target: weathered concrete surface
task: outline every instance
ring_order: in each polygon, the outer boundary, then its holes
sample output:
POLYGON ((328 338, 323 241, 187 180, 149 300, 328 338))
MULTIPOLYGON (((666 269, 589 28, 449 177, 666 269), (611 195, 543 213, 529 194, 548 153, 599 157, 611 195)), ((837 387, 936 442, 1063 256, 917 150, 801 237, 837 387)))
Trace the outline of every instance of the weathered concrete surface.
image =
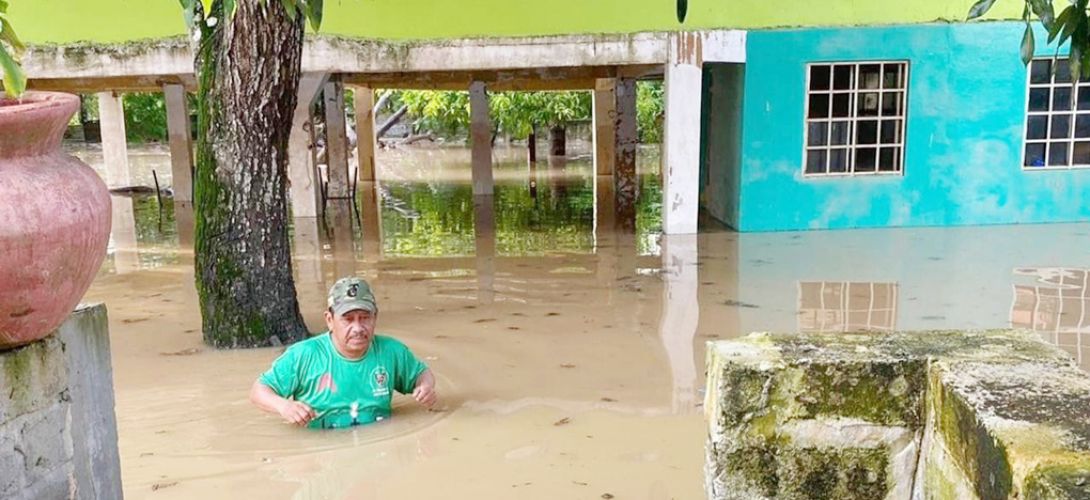
POLYGON ((376 177, 375 162, 376 139, 374 131, 374 89, 370 87, 354 87, 354 105, 356 112, 355 121, 357 141, 357 182, 374 182, 376 177))
POLYGON ((699 206, 700 132, 703 79, 702 66, 704 61, 702 37, 691 33, 679 33, 670 37, 668 60, 665 66, 665 108, 662 165, 662 205, 663 231, 667 234, 695 234, 697 230, 697 219, 699 206))
POLYGON ((189 202, 193 201, 193 144, 191 138, 191 126, 187 102, 187 94, 184 86, 180 84, 164 84, 162 88, 165 99, 172 173, 173 192, 175 201, 189 202))
MULTIPOLYGON (((560 67, 651 65, 666 63, 671 34, 667 32, 645 32, 629 34, 564 35, 560 36, 467 38, 447 40, 389 41, 313 35, 307 37, 302 58, 302 71, 307 72, 350 73, 376 73, 499 70, 560 67)), ((117 44, 70 44, 58 46, 31 45, 23 59, 26 73, 32 76, 31 86, 37 81, 115 77, 161 76, 175 79, 193 74, 193 57, 189 42, 184 37, 117 44)), ((701 40, 705 61, 745 62, 746 33, 740 30, 712 30, 687 33, 701 40)))
POLYGON ((470 131, 473 195, 478 196, 492 196, 494 187, 493 176, 492 148, 491 143, 492 125, 489 108, 489 99, 486 86, 483 82, 475 82, 469 86, 470 108, 470 131))
POLYGON ((344 85, 339 81, 333 80, 326 82, 323 88, 323 95, 325 114, 325 126, 326 142, 325 146, 328 177, 328 196, 338 198, 344 198, 349 196, 351 182, 348 167, 348 143, 346 127, 344 95, 344 85))
POLYGON ((54 333, 42 340, 17 349, 0 352, 0 428, 0 499, 36 499, 85 498, 118 499, 122 497, 106 308, 100 304, 79 307, 54 333))
POLYGON ((109 188, 126 187, 131 185, 131 177, 127 151, 127 143, 123 104, 121 96, 112 92, 98 92, 97 96, 99 104, 100 125, 104 163, 106 172, 106 183, 109 188))
POLYGON ((1059 499, 1090 498, 1090 375, 1077 369, 1066 354, 1029 332, 999 330, 993 331, 776 335, 756 334, 737 340, 708 344, 708 391, 705 404, 708 427, 706 484, 709 498, 985 498, 1026 498, 1059 499))
POLYGON ((288 171, 290 196, 293 218, 317 217, 321 209, 320 184, 309 147, 311 136, 309 131, 311 116, 311 108, 318 97, 329 75, 324 73, 304 73, 300 78, 297 103, 289 139, 288 156, 289 156, 288 171))

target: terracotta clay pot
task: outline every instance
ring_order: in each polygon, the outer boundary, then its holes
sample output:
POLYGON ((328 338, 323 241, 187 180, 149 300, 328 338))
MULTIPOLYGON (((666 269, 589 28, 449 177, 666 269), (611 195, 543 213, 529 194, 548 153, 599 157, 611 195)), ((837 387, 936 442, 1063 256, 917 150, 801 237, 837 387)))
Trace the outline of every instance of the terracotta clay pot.
POLYGON ((0 349, 7 349, 43 338, 59 326, 73 310, 89 287, 105 257, 111 222, 110 196, 104 183, 91 168, 76 158, 61 152, 61 139, 69 121, 81 103, 76 95, 47 92, 29 92, 17 101, 0 95, 0 349))

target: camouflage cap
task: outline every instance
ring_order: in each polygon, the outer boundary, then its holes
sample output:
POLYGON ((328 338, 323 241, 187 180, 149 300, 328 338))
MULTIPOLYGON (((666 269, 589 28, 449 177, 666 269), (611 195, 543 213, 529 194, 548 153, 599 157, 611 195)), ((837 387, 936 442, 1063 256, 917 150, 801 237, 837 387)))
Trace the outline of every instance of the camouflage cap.
POLYGON ((328 297, 328 306, 336 317, 353 310, 365 310, 373 314, 377 313, 377 305, 369 284, 363 279, 356 277, 347 277, 339 279, 331 288, 328 297))

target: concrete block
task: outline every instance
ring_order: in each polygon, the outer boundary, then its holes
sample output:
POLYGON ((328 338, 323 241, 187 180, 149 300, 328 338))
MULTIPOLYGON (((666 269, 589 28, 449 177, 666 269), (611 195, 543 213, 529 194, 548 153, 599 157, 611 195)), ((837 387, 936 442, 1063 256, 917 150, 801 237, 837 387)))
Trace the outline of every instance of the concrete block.
POLYGON ((1030 331, 990 331, 779 335, 755 334, 740 340, 710 343, 708 349, 708 389, 705 406, 708 428, 706 483, 709 498, 1027 498, 1060 499, 1090 498, 1090 374, 1079 370, 1064 352, 1042 341, 1030 331))
POLYGON ((52 335, 40 341, 15 349, 0 353, 0 413, 0 422, 7 422, 21 416, 47 408, 59 399, 66 386, 67 371, 60 354, 61 342, 52 335))

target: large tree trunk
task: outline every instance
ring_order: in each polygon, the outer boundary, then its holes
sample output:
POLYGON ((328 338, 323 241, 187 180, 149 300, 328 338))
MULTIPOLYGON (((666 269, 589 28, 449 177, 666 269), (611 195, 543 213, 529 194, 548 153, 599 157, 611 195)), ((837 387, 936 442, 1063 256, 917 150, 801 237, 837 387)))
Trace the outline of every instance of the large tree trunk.
POLYGON ((239 1, 234 19, 223 19, 221 2, 216 2, 211 16, 220 20, 212 29, 200 22, 201 38, 196 61, 199 111, 195 189, 196 228, 195 265, 205 342, 218 347, 251 347, 298 340, 308 335, 296 299, 288 234, 287 179, 287 148, 300 74, 304 15, 290 19, 280 2, 239 1))

